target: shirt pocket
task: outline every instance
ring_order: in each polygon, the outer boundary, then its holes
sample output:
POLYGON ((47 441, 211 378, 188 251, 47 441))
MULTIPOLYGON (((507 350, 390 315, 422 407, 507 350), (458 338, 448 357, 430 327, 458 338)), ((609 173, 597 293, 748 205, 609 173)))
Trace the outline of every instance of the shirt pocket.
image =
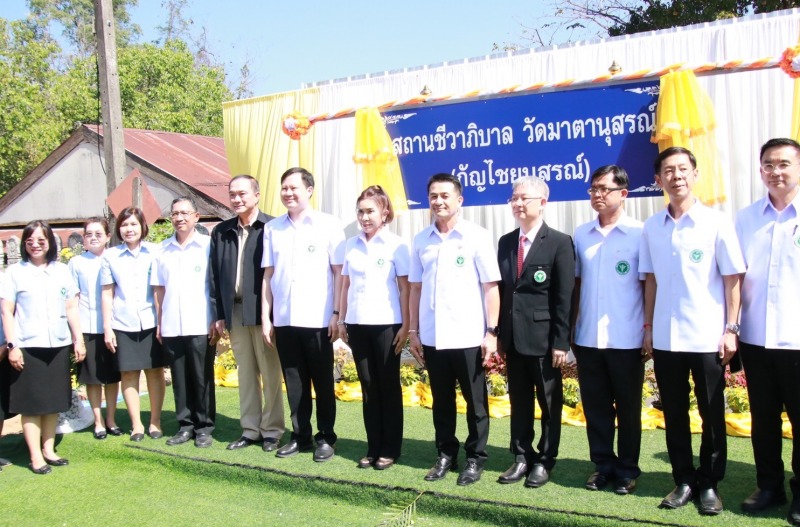
POLYGON ((606 272, 610 272, 614 279, 620 282, 628 282, 632 280, 638 280, 639 276, 638 272, 639 260, 639 256, 638 249, 632 248, 620 248, 615 253, 612 261, 608 263, 613 267, 610 269, 606 269, 606 272))

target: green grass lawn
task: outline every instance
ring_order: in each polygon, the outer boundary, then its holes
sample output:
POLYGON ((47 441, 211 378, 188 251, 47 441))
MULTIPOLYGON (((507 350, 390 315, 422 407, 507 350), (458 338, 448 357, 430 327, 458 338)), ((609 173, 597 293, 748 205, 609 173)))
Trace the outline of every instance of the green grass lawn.
MULTIPOLYGON (((239 436, 237 390, 218 387, 218 423, 213 447, 199 450, 189 443, 175 447, 147 438, 137 445, 124 437, 95 441, 90 430, 64 436, 57 451, 72 462, 69 467, 55 468, 50 476, 35 476, 27 470, 28 456, 21 436, 6 436, 0 443, 0 456, 9 458, 17 465, 0 472, 1 511, 0 525, 126 525, 134 523, 153 525, 324 525, 373 526, 392 516, 392 505, 406 505, 419 496, 415 525, 473 526, 494 525, 618 525, 622 523, 669 525, 785 525, 784 507, 758 517, 741 514, 739 504, 756 485, 750 439, 728 437, 728 472, 719 489, 726 509, 719 517, 701 517, 694 506, 671 512, 656 508, 672 485, 662 430, 643 432, 641 465, 644 472, 635 495, 618 496, 609 491, 585 492, 583 483, 592 470, 584 428, 563 426, 560 457, 549 484, 539 490, 495 483, 498 475, 513 461, 507 449, 509 440, 508 419, 492 419, 488 460, 483 479, 470 487, 457 487, 455 473, 436 483, 421 479, 436 458, 430 410, 406 407, 403 457, 389 471, 360 470, 354 465, 366 450, 360 403, 337 403, 337 456, 328 463, 314 463, 310 453, 282 460, 253 447, 231 452, 224 445, 239 436)), ((167 410, 163 419, 167 436, 177 431, 173 413, 167 410)), ((117 414, 120 425, 130 430, 124 406, 117 414)), ((788 462, 792 442, 784 440, 784 457, 788 462)), ((463 440, 467 430, 460 416, 459 437, 463 440)), ((695 436, 695 451, 699 450, 699 436, 695 436)), ((165 408, 173 407, 169 396, 165 408)))

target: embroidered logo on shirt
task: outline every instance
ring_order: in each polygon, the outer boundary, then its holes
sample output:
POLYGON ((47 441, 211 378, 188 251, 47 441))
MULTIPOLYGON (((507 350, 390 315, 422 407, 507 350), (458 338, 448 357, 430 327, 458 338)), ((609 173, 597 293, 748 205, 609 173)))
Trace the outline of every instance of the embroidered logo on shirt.
POLYGON ((62 288, 61 291, 60 290, 62 296, 65 297, 67 296, 67 290, 66 288, 62 288))
POLYGON ((462 256, 458 256, 456 260, 456 264, 458 267, 462 267, 464 265, 465 261, 464 257, 462 256))
POLYGON ((315 246, 313 245, 309 245, 307 249, 309 253, 311 253, 315 252, 315 246))
POLYGON ((692 251, 691 250, 690 257, 691 261, 695 263, 699 263, 703 258, 704 254, 702 250, 697 249, 692 251))
POLYGON ((628 274, 630 270, 630 263, 624 260, 622 260, 618 262, 617 263, 615 267, 616 272, 620 275, 623 276, 628 274))
POLYGON ((547 277, 546 272, 541 270, 539 270, 535 272, 533 277, 534 279, 537 283, 541 283, 545 281, 547 277))
POLYGON ((201 270, 201 266, 197 265, 196 267, 195 265, 195 272, 200 272, 201 270))
POLYGON ((800 237, 799 237, 794 240, 794 245, 799 248, 800 248, 800 237))
POLYGON ((376 264, 378 267, 382 267, 385 265, 385 261, 383 258, 379 258, 376 262, 376 264))

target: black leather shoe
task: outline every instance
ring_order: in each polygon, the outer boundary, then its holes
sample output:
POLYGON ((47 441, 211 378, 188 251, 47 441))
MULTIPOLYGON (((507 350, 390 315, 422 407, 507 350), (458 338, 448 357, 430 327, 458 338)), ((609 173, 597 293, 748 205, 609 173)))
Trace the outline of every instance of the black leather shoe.
POLYGON ((166 440, 166 445, 172 446, 182 444, 188 442, 191 438, 192 434, 188 431, 179 431, 173 436, 166 440))
POLYGON ((693 498, 693 493, 690 485, 686 484, 682 484, 675 487, 662 501, 659 507, 669 509, 676 509, 685 506, 693 498))
POLYGON ((470 485, 480 480, 484 468, 479 464, 477 460, 472 459, 468 459, 463 470, 462 470, 457 479, 457 485, 462 486, 470 485))
POLYGON ((209 434, 204 433, 200 433, 195 435, 195 439, 194 443, 195 447, 200 448, 206 448, 210 447, 213 443, 213 437, 209 434))
POLYGON ((374 468, 377 470, 384 470, 392 466, 396 462, 395 458, 383 457, 379 457, 374 464, 374 468))
POLYGON ((110 435, 115 436, 120 436, 124 434, 124 432, 120 427, 116 426, 114 427, 108 427, 106 432, 110 435))
POLYGON ((313 455, 313 460, 316 462, 324 462, 328 461, 334 457, 335 453, 334 447, 323 441, 318 443, 313 455))
POLYGON ((357 464, 357 467, 363 469, 369 468, 373 465, 374 461, 374 458, 369 456, 364 456, 366 457, 361 458, 357 464))
POLYGON ((50 474, 52 472, 52 468, 48 465, 46 464, 39 468, 34 468, 32 464, 27 465, 31 471, 35 474, 40 475, 50 474))
POLYGON ((95 430, 93 434, 94 438, 98 440, 102 440, 106 439, 107 435, 107 431, 104 429, 100 429, 102 430, 95 430))
POLYGON ((12 465, 12 462, 4 458, 0 458, 0 467, 3 467, 12 465))
POLYGON ((443 456, 439 456, 433 466, 423 478, 427 481, 437 481, 442 479, 451 469, 455 469, 456 465, 454 461, 443 456))
POLYGON ((498 483, 507 484, 515 483, 523 479, 527 475, 528 469, 527 463, 521 462, 516 462, 511 465, 511 467, 501 474, 498 478, 498 483))
POLYGON ((525 482, 525 487, 534 488, 539 488, 546 484, 550 480, 549 472, 542 464, 535 464, 532 469, 525 482))
POLYGON ((313 448, 312 444, 301 445, 295 440, 291 440, 285 445, 277 450, 276 457, 281 458, 285 458, 293 456, 301 452, 305 452, 309 451, 313 448))
POLYGON ((743 501, 741 507, 744 512, 751 513, 759 512, 771 507, 786 504, 787 498, 784 490, 777 491, 756 489, 750 496, 743 501))
POLYGON ((590 475, 585 484, 585 487, 587 490, 596 491, 603 489, 608 483, 608 477, 604 474, 599 472, 595 472, 590 475))
POLYGON ((163 438, 163 433, 159 430, 155 430, 151 431, 147 431, 150 438, 155 440, 163 438))
POLYGON ((228 444, 226 447, 227 450, 234 450, 244 448, 259 442, 258 440, 254 440, 243 436, 238 439, 228 444))
POLYGON ((278 449, 280 445, 278 439, 274 438, 264 438, 262 445, 262 452, 270 452, 274 451, 278 449))
POLYGON ((625 495, 633 493, 636 489, 637 484, 637 480, 633 478, 620 478, 615 481, 614 488, 614 492, 619 495, 625 495))
POLYGON ((715 489, 713 488, 707 488, 699 491, 699 495, 700 507, 699 512, 704 515, 716 515, 723 511, 723 505, 715 489))
POLYGON ((58 467, 67 466, 69 463, 68 459, 62 458, 56 459, 52 459, 44 458, 44 459, 47 464, 47 465, 54 466, 58 467))
POLYGON ((141 442, 144 438, 144 434, 142 433, 132 433, 130 436, 130 441, 137 442, 141 442))
POLYGON ((791 525, 800 526, 800 496, 795 495, 792 500, 787 518, 787 520, 791 525))

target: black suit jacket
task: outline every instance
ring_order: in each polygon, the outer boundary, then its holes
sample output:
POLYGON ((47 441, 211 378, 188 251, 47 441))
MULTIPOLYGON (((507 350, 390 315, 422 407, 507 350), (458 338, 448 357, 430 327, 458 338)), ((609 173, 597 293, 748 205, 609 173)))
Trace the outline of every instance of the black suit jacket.
POLYGON ((517 257, 520 232, 519 228, 501 237, 498 246, 498 259, 501 275, 500 291, 501 297, 500 329, 503 348, 508 351, 513 349, 522 355, 543 356, 552 348, 569 350, 569 331, 572 297, 575 281, 575 262, 573 242, 570 236, 550 228, 543 223, 531 246, 524 262, 521 277, 517 278, 517 257))
MULTIPOLYGON (((211 285, 211 296, 215 304, 216 320, 226 320, 226 327, 231 327, 235 292, 235 286, 238 258, 238 217, 233 217, 218 224, 211 233, 209 270, 212 274, 211 285)), ((252 227, 244 248, 241 282, 243 315, 243 326, 261 326, 261 288, 264 271, 261 265, 263 250, 263 241, 264 227, 273 217, 260 212, 252 227)))

